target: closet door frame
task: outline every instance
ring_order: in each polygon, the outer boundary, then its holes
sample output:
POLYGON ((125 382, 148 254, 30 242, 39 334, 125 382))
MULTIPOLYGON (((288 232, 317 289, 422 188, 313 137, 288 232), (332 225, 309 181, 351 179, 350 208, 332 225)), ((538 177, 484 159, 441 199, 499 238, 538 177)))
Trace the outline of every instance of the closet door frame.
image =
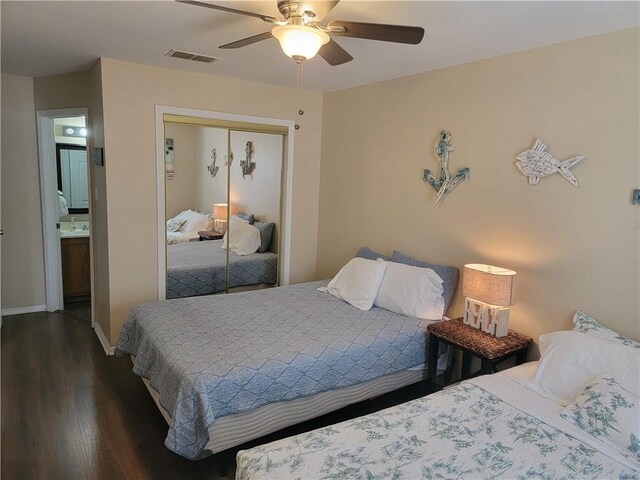
POLYGON ((281 285, 288 285, 290 276, 291 228, 294 160, 293 158, 295 123, 289 120, 241 115, 161 105, 155 105, 156 125, 156 145, 157 223, 158 227, 157 236, 158 241, 157 246, 158 253, 157 258, 158 300, 166 300, 166 269, 167 265, 166 254, 166 242, 165 167, 165 133, 164 129, 165 115, 172 115, 198 118, 221 122, 219 127, 224 128, 224 122, 232 122, 285 128, 286 132, 283 170, 285 174, 281 195, 284 205, 282 223, 281 259, 280 264, 281 272, 279 276, 281 285))

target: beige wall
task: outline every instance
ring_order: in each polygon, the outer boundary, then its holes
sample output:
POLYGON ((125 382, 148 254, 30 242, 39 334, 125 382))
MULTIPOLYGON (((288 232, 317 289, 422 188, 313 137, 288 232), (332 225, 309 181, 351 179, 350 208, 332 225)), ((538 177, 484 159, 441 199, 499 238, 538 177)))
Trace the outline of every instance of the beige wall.
POLYGON ((2 109, 2 139, 1 214, 4 233, 2 240, 2 310, 46 305, 45 290, 41 209, 39 193, 39 174, 33 84, 32 78, 2 75, 1 83, 2 109))
POLYGON ((195 204, 198 189, 196 183, 196 174, 197 160, 194 155, 194 140, 196 127, 188 125, 166 124, 165 129, 165 137, 174 139, 174 178, 166 180, 165 195, 166 220, 172 218, 181 212, 190 209, 199 209, 195 204))
MULTIPOLYGON (((292 90, 236 80, 135 64, 102 58, 102 80, 104 107, 106 168, 108 196, 110 295, 111 326, 110 337, 112 345, 116 342, 122 325, 133 306, 157 298, 157 244, 155 238, 157 226, 155 131, 155 104, 167 105, 255 116, 297 120, 296 96, 292 90), (131 225, 140 234, 132 234, 131 225)), ((315 274, 316 244, 322 115, 322 95, 305 91, 306 112, 301 122, 302 127, 295 135, 293 210, 292 226, 291 281, 298 282, 313 279, 315 274)), ((296 66, 292 63, 292 76, 296 66)))
MULTIPOLYGON (((516 304, 511 311, 511 326, 536 338, 543 332, 568 328, 575 309, 582 309, 634 340, 640 338, 640 256, 639 207, 630 205, 631 189, 640 187, 639 107, 639 29, 631 29, 325 95, 324 102, 317 277, 328 278, 364 244, 389 255, 394 248, 418 258, 459 267, 472 262, 489 263, 518 271, 516 304), (558 174, 542 179, 539 185, 531 186, 514 165, 516 154, 530 147, 537 136, 548 143, 550 152, 561 160, 580 153, 587 159, 573 168, 581 187, 575 188, 558 174), (451 130, 455 149, 450 158, 451 171, 470 166, 472 179, 458 187, 439 207, 432 203, 434 192, 422 179, 422 169, 439 170, 433 150, 440 129, 451 130)), ((458 316, 464 311, 460 288, 449 314, 458 316)))

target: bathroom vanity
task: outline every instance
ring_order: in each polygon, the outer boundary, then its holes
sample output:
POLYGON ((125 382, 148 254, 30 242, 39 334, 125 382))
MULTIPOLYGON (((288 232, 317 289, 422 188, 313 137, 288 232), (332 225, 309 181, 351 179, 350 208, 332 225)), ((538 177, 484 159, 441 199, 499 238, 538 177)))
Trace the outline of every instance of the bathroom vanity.
POLYGON ((90 266, 90 242, 89 231, 84 229, 79 225, 80 228, 69 230, 63 227, 60 232, 61 240, 61 253, 63 285, 63 294, 65 301, 78 297, 82 297, 90 295, 91 291, 90 266))

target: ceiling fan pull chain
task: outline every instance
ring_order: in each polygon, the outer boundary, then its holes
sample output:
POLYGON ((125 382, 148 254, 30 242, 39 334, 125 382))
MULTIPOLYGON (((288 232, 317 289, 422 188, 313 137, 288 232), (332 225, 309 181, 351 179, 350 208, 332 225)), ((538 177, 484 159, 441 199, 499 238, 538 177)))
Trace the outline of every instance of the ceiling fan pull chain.
MULTIPOLYGON (((304 115, 303 102, 303 67, 304 61, 297 61, 297 87, 299 95, 299 106, 298 115, 300 116, 304 115)), ((300 125, 296 123, 295 125, 295 129, 298 130, 300 129, 300 125)))
POLYGON ((300 116, 304 115, 303 102, 303 90, 304 72, 303 68, 304 62, 300 62, 297 64, 298 68, 298 80, 299 102, 299 107, 298 113, 300 116))

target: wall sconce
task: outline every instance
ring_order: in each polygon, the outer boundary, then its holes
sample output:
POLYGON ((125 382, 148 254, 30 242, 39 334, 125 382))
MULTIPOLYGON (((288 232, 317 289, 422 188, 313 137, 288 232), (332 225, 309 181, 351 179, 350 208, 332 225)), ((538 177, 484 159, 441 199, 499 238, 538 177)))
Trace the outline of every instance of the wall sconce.
POLYGON ((226 233, 226 229, 228 218, 228 204, 224 203, 214 204, 212 210, 214 221, 214 230, 221 233, 226 233))
POLYGON ((465 310, 462 322, 497 337, 507 336, 508 332, 509 306, 514 304, 514 283, 516 272, 502 268, 483 264, 468 264, 464 266, 463 279, 463 293, 465 297, 465 310))

